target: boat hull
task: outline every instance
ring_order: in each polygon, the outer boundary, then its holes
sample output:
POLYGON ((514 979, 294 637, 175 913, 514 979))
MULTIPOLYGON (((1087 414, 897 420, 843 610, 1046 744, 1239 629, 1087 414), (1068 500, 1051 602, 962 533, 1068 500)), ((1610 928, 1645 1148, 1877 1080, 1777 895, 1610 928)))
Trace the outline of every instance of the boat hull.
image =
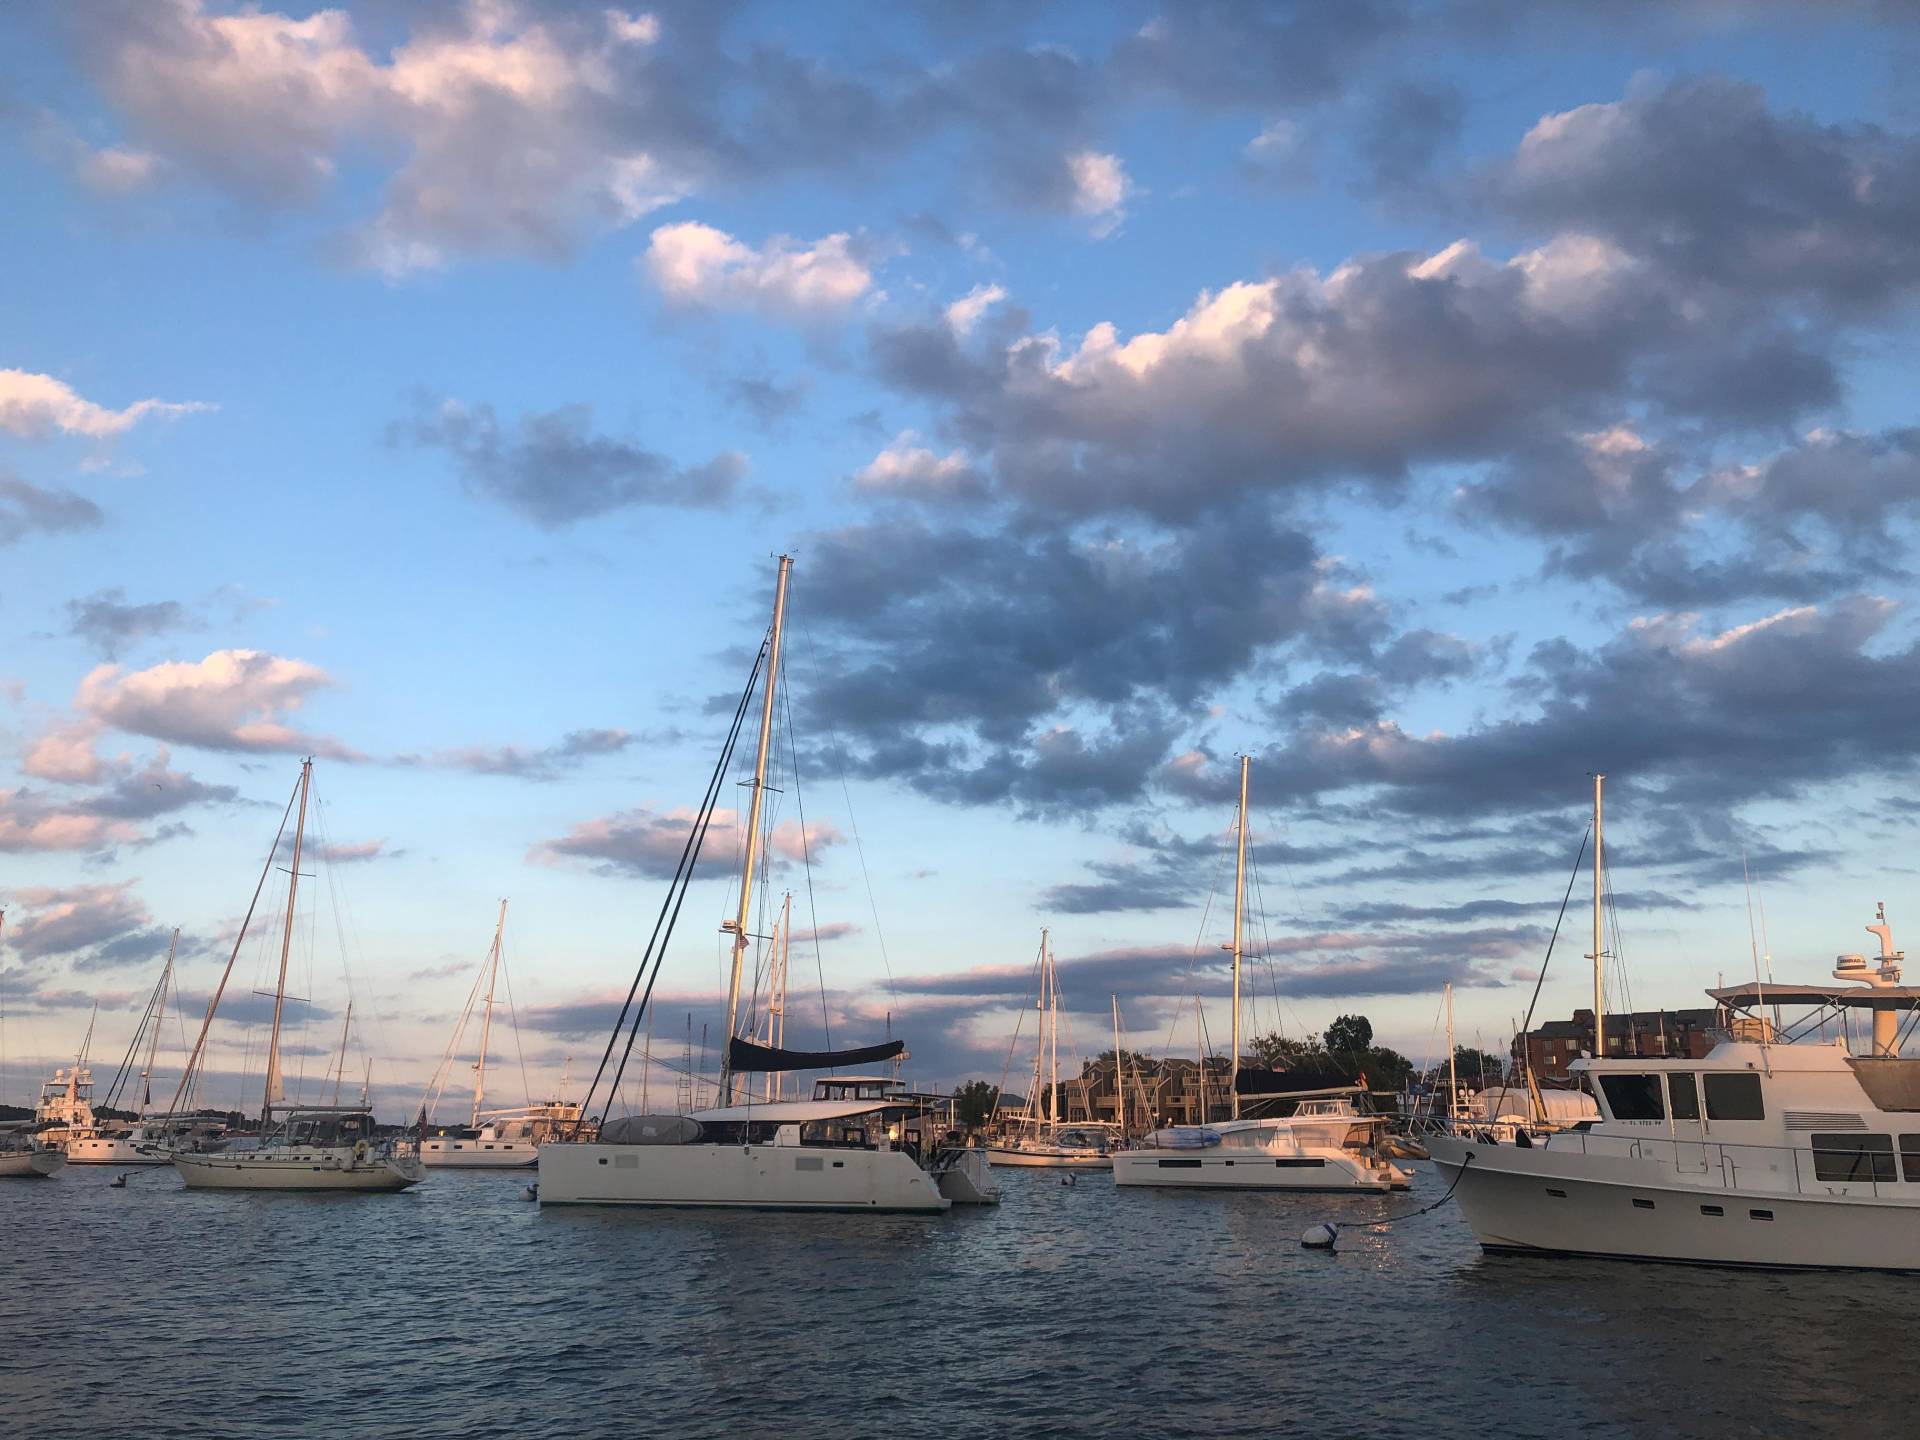
POLYGON ((1054 1151, 996 1147, 988 1146, 985 1151, 989 1164, 996 1166, 1035 1168, 1058 1168, 1082 1170, 1104 1170, 1112 1168, 1112 1155, 1092 1154, 1069 1151, 1054 1151))
POLYGON ((430 1138, 421 1145, 421 1163, 430 1168, 493 1169, 523 1169, 535 1167, 538 1162, 539 1147, 523 1142, 505 1142, 483 1145, 478 1141, 443 1142, 430 1138))
POLYGON ((141 1166, 163 1166, 171 1162, 167 1154, 141 1150, 132 1140, 122 1137, 89 1137, 69 1140, 66 1151, 68 1162, 78 1165, 110 1165, 123 1168, 141 1166))
POLYGON ((0 1153, 0 1178, 47 1178, 58 1172, 67 1162, 67 1157, 58 1150, 47 1149, 35 1151, 0 1153))
POLYGON ((247 1152, 172 1155, 172 1162, 188 1188, 275 1191, 393 1192, 409 1188, 425 1179, 425 1171, 416 1160, 380 1157, 356 1159, 351 1153, 327 1150, 304 1150, 281 1153, 247 1152))
POLYGON ((905 1154, 899 1151, 754 1145, 624 1145, 584 1142, 547 1144, 540 1148, 538 1194, 541 1205, 598 1205, 860 1212, 939 1213, 953 1203, 941 1193, 934 1179, 905 1154))
POLYGON ((1117 1153, 1112 1159, 1115 1186, 1233 1190, 1382 1193, 1408 1188, 1408 1181, 1396 1171, 1382 1175, 1341 1154, 1318 1157, 1275 1157, 1244 1153, 1225 1153, 1223 1148, 1204 1151, 1133 1150, 1117 1153))
POLYGON ((1496 1146, 1449 1136, 1433 1136, 1428 1145, 1478 1243, 1487 1251, 1767 1268, 1920 1271, 1920 1199, 1801 1195, 1753 1188, 1674 1183, 1673 1172, 1658 1164, 1642 1163, 1639 1175, 1624 1177, 1617 1157, 1496 1146))

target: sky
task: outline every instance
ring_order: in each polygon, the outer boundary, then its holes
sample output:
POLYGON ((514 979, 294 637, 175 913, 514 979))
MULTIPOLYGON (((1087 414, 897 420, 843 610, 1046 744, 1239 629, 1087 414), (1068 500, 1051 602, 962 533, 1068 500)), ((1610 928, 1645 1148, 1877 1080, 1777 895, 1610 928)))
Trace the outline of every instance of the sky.
MULTIPOLYGON (((288 934, 290 1088, 316 1099, 340 1041, 386 1111, 409 1112, 440 1069, 455 1112, 472 1056, 447 1051, 506 897, 511 1026, 496 1029, 490 1099, 583 1088, 633 973, 768 618, 778 554, 795 557, 762 918, 795 892, 788 1043, 909 1041, 908 1078, 944 1085, 1026 1067, 1033 955, 1048 927, 1076 1050, 1129 1047, 1191 1054, 1198 994, 1211 1044, 1225 1044, 1236 755, 1251 755, 1248 1028, 1314 1034, 1349 1010, 1416 1060, 1436 1053, 1441 987, 1453 984, 1459 1038, 1500 1049, 1542 984, 1536 1019, 1591 1003, 1586 879, 1548 951, 1601 770, 1615 915, 1609 1006, 1690 1006, 1722 979, 1823 977, 1884 900, 1899 939, 1920 914, 1911 853, 1920 681, 1914 549, 1920 526, 1920 7, 1899 3, 1426 3, 522 6, 499 0, 331 8, 108 1, 0 16, 0 625, 0 1100, 20 1103, 86 1036, 102 1090, 181 931, 160 1072, 171 1077, 231 954, 203 1099, 257 1105, 265 1010, 288 934), (315 780, 294 925, 268 855, 306 755, 315 780)), ((720 1030, 741 821, 721 813, 660 978, 651 1087, 720 1030)))

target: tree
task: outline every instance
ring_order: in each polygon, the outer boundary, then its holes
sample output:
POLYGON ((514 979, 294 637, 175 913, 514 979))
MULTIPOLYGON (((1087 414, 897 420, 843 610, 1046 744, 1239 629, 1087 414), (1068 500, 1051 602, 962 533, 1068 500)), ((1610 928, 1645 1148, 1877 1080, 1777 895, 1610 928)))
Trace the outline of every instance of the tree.
POLYGON ((977 1079, 955 1091, 954 1106, 956 1120, 964 1129, 975 1130, 993 1116, 999 1096, 998 1087, 977 1079))
POLYGON ((1364 1055, 1371 1049, 1373 1036, 1371 1023, 1365 1016, 1346 1014, 1336 1018, 1324 1033, 1327 1051, 1341 1055, 1364 1055))

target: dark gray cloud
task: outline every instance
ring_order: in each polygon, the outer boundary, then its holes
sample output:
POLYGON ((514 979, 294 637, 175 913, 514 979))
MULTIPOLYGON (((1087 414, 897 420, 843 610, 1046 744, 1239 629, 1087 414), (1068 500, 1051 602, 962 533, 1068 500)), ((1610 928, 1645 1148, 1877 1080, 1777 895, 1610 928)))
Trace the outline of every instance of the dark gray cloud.
POLYGON ((1828 125, 1800 112, 1775 112, 1757 85, 1708 76, 1637 83, 1617 102, 1584 106, 1540 121, 1512 156, 1482 174, 1475 194, 1517 222, 1602 236, 1694 284, 1720 291, 1805 298, 1859 313, 1911 293, 1920 282, 1920 138, 1870 125, 1828 125))
POLYGON ((576 769, 592 758, 623 752, 635 738, 625 730, 610 728, 573 730, 551 745, 535 748, 516 746, 464 746, 396 756, 394 763, 402 766, 459 769, 481 774, 505 776, 547 782, 576 769))
POLYGON ((504 504, 541 527, 553 529, 637 505, 717 509, 735 498, 748 467, 744 455, 728 451, 696 466, 681 466, 633 442, 594 432, 589 406, 577 405, 524 415, 517 425, 503 424, 487 404, 469 408, 449 400, 436 406, 423 405, 412 418, 390 427, 394 442, 442 450, 453 460, 468 492, 504 504))
POLYGON ((0 472, 0 545, 10 545, 33 533, 77 532, 99 528, 104 522, 104 514, 93 502, 69 490, 38 487, 13 475, 0 472))
POLYGON ((191 619, 181 602, 171 600, 128 604, 122 587, 113 587, 67 602, 70 633, 85 640, 109 659, 117 658, 121 648, 136 641, 169 633, 190 626, 191 619))

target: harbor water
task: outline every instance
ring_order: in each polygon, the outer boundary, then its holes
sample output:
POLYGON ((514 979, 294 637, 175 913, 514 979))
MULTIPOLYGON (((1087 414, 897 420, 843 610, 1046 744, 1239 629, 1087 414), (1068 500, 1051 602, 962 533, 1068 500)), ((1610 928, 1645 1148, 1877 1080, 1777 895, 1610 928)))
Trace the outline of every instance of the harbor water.
POLYGON ((122 1189, 105 1168, 0 1187, 11 1260, 0 1288, 0 1388, 11 1433, 47 1437, 480 1436, 1320 1435, 1693 1436, 1909 1432, 1908 1370, 1920 1344, 1920 1283, 1907 1276, 1775 1273, 1482 1256, 1451 1205, 1385 1229, 1348 1228, 1335 1255, 1301 1250, 1298 1237, 1315 1220, 1361 1221, 1411 1211, 1440 1193, 1432 1167, 1421 1164, 1414 1194, 1388 1197, 1120 1192, 1105 1175, 999 1170, 1005 1203, 937 1218, 544 1209, 519 1198, 530 1175, 442 1172, 405 1195, 308 1196, 185 1191, 171 1170, 141 1171, 122 1189))

